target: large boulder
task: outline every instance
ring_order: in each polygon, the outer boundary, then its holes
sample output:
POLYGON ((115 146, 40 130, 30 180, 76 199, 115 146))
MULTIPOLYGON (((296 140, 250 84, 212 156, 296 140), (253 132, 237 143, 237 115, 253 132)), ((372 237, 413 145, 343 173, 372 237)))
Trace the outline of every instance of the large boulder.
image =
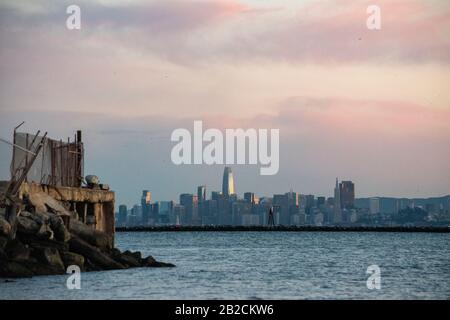
POLYGON ((126 251, 119 255, 114 255, 115 260, 126 266, 127 268, 132 267, 140 267, 141 265, 140 256, 139 258, 131 252, 130 251, 126 251))
POLYGON ((5 217, 0 216, 0 236, 10 237, 12 229, 11 230, 11 225, 3 218, 5 217))
POLYGON ((30 256, 30 250, 28 246, 23 244, 23 243, 16 239, 9 241, 5 247, 5 252, 9 259, 18 262, 23 262, 28 260, 30 256))
POLYGON ((161 262, 155 260, 152 256, 147 256, 149 257, 143 258, 141 263, 143 267, 175 267, 175 265, 174 264, 161 262))
POLYGON ((52 240, 54 235, 53 231, 52 230, 49 225, 50 224, 45 223, 43 224, 42 224, 36 235, 39 239, 48 240, 52 240))
POLYGON ((29 216, 25 215, 20 215, 17 219, 18 225, 17 223, 18 231, 19 233, 26 234, 36 234, 40 229, 41 225, 29 216))
POLYGON ((63 262, 66 269, 70 266, 73 265, 78 265, 82 271, 84 268, 85 263, 85 259, 82 255, 72 252, 61 252, 61 257, 63 262))
POLYGON ((53 271, 57 274, 63 274, 65 271, 64 264, 62 260, 58 250, 53 247, 38 247, 33 249, 33 254, 42 265, 42 269, 44 269, 45 274, 47 269, 51 269, 53 271))
POLYGON ((35 207, 35 211, 39 213, 51 212, 62 215, 69 215, 69 213, 65 207, 58 201, 44 192, 38 192, 36 193, 32 193, 28 195, 28 199, 31 204, 35 207))
POLYGON ((69 241, 70 251, 82 255, 95 265, 107 270, 118 269, 124 269, 125 267, 124 265, 116 261, 96 247, 91 245, 83 240, 77 237, 72 236, 72 237, 69 241))
POLYGON ((7 262, 8 258, 6 254, 2 248, 0 248, 0 264, 3 264, 7 262))
POLYGON ((8 238, 4 236, 0 236, 0 250, 4 250, 6 246, 6 245, 8 242, 8 238))
POLYGON ((29 277, 33 276, 33 272, 27 267, 23 264, 15 261, 8 261, 4 263, 0 263, 0 277, 9 278, 20 278, 29 277))
POLYGON ((80 221, 75 220, 71 220, 70 225, 70 229, 71 233, 77 236, 83 240, 96 247, 101 249, 102 251, 109 252, 112 248, 112 242, 111 238, 105 233, 101 231, 95 230, 91 227, 87 226, 87 225, 80 221))
POLYGON ((53 214, 49 214, 49 220, 51 228, 53 231, 55 239, 59 241, 65 242, 69 241, 71 236, 70 233, 65 226, 63 221, 61 217, 53 214))

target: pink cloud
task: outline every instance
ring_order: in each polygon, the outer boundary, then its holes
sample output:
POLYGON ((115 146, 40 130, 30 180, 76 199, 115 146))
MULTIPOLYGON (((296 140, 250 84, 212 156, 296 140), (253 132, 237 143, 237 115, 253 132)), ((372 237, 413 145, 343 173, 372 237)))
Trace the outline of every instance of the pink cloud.
POLYGON ((281 107, 279 116, 281 123, 286 123, 289 131, 293 132, 302 127, 308 130, 321 132, 325 137, 340 132, 365 136, 379 136, 404 138, 431 137, 438 139, 444 138, 448 140, 450 136, 450 110, 446 108, 431 108, 412 103, 400 101, 382 101, 339 99, 310 99, 299 97, 294 97, 285 101, 281 107))
POLYGON ((450 58, 450 5, 439 5, 422 0, 378 1, 350 1, 314 1, 298 11, 293 19, 280 22, 272 31, 247 36, 247 44, 248 54, 288 60, 321 62, 331 62, 377 60, 388 61, 397 60, 418 62, 435 60, 448 62, 450 58), (369 16, 366 11, 367 7, 373 4, 379 5, 381 12, 382 29, 376 31, 366 28, 366 21, 369 16))

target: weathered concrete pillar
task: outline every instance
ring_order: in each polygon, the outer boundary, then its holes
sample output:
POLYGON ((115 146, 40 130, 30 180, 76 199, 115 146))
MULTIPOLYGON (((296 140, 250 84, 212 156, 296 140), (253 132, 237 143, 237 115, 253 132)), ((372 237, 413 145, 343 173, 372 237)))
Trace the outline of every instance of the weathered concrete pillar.
POLYGON ((103 226, 102 222, 103 218, 102 209, 102 204, 100 203, 94 203, 93 206, 93 212, 94 222, 93 220, 94 229, 99 230, 103 230, 103 226))
POLYGON ((114 201, 109 201, 111 202, 107 202, 103 203, 104 226, 104 230, 107 234, 111 236, 112 242, 112 244, 114 244, 115 224, 115 218, 114 201))

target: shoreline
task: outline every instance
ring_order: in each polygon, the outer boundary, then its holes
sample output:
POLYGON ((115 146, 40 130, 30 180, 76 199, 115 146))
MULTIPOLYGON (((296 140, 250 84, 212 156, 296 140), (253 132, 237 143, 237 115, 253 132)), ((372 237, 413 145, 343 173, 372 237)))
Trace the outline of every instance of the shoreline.
POLYGON ((276 226, 272 227, 266 226, 144 226, 138 226, 134 227, 116 227, 115 231, 118 232, 389 232, 424 233, 450 233, 450 227, 432 227, 434 226, 418 227, 388 226, 384 227, 380 226, 368 227, 356 226, 352 227, 340 226, 276 226))

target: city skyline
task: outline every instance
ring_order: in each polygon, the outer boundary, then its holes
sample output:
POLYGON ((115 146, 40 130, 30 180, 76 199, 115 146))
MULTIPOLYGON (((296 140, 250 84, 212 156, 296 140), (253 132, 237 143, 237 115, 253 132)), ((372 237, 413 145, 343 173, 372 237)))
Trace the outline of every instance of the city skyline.
MULTIPOLYGON (((350 186, 346 184, 351 184, 351 192, 354 199, 386 198, 405 199, 423 199, 444 197, 450 195, 450 192, 426 196, 410 196, 406 195, 402 196, 394 196, 387 194, 367 194, 363 193, 356 197, 355 194, 354 184, 361 183, 349 180, 342 180, 339 183, 339 177, 334 177, 336 183, 337 181, 337 190, 335 183, 333 187, 329 188, 329 192, 320 193, 309 192, 306 188, 301 192, 297 190, 296 192, 300 194, 309 195, 313 194, 317 197, 323 197, 326 199, 331 197, 334 198, 338 189, 339 191, 339 197, 343 188, 350 186)), ((223 169, 222 179, 218 178, 219 183, 216 183, 215 186, 203 184, 197 184, 189 190, 185 190, 168 198, 154 197, 154 193, 150 190, 139 188, 139 192, 143 192, 142 190, 150 192, 152 199, 156 202, 177 201, 180 194, 191 194, 195 195, 199 198, 200 192, 204 195, 206 199, 211 198, 213 193, 220 192, 223 194, 225 177, 225 169, 227 166, 221 166, 223 169)), ((260 198, 269 198, 280 192, 290 192, 294 190, 292 187, 285 187, 284 189, 276 190, 272 193, 259 193, 250 188, 245 190, 241 190, 233 193, 239 198, 244 198, 247 193, 251 194, 260 198)), ((119 202, 129 207, 135 205, 137 200, 132 200, 129 202, 119 202)), ((343 199, 340 199, 343 209, 346 205, 343 203, 343 199)), ((234 176, 231 172, 233 183, 233 190, 234 188, 234 176)), ((240 189, 238 183, 238 189, 240 189)))
MULTIPOLYGON (((175 166, 170 160, 171 144, 170 135, 176 128, 191 128, 193 121, 201 120, 205 128, 226 129, 280 129, 279 174, 260 178, 257 166, 234 165, 232 170, 240 175, 235 192, 242 193, 248 190, 267 195, 291 188, 303 193, 330 194, 329 184, 337 176, 358 182, 358 194, 365 196, 425 197, 444 194, 450 190, 450 90, 450 42, 446 31, 450 28, 450 3, 444 0, 376 1, 381 9, 382 28, 370 31, 366 26, 368 1, 221 0, 217 1, 178 0, 152 1, 131 0, 121 4, 112 0, 79 1, 82 19, 80 30, 68 30, 66 25, 68 1, 20 1, 6 0, 1 2, 0 56, 1 98, 0 137, 8 139, 17 123, 26 121, 23 131, 46 130, 50 136, 71 136, 76 129, 83 130, 88 156, 86 172, 96 175, 116 192, 119 203, 131 203, 143 189, 148 188, 156 199, 169 199, 201 183, 219 191, 222 166, 194 165, 175 166)), ((0 147, 0 179, 9 179, 9 147, 2 143, 0 147)))
POLYGON ((120 205, 116 221, 121 226, 193 225, 197 226, 206 225, 233 225, 237 226, 266 225, 268 221, 268 212, 272 210, 275 225, 314 225, 318 226, 327 225, 353 225, 411 223, 409 224, 437 223, 447 221, 450 210, 450 195, 438 198, 420 199, 391 198, 385 197, 356 198, 355 182, 348 180, 340 180, 336 177, 333 198, 322 195, 304 194, 292 191, 265 196, 260 196, 250 191, 245 192, 243 198, 230 190, 234 190, 234 177, 231 168, 226 166, 223 171, 222 184, 222 191, 211 191, 208 198, 206 194, 207 186, 201 185, 197 187, 197 193, 183 193, 179 195, 179 200, 159 201, 150 202, 151 194, 147 189, 142 191, 141 206, 134 204, 128 210, 126 205, 120 205))

